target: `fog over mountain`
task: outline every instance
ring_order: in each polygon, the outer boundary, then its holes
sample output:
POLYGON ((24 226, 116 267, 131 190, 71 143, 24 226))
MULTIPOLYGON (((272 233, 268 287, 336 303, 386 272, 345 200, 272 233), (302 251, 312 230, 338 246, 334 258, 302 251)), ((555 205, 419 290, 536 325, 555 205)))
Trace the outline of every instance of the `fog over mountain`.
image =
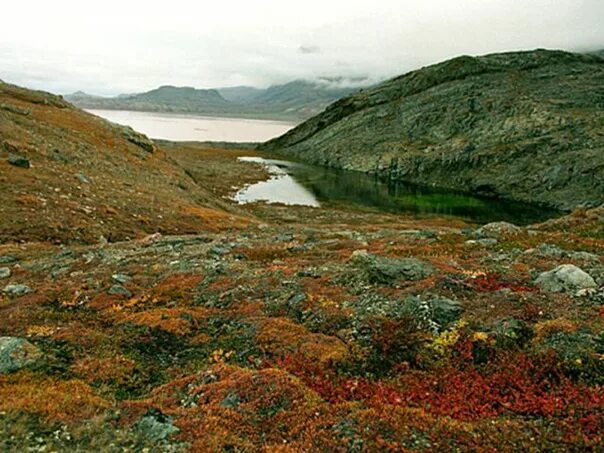
POLYGON ((386 0, 371 2, 356 0, 327 2, 315 0, 293 3, 273 0, 205 2, 174 1, 120 2, 113 0, 93 4, 66 0, 47 2, 25 0, 2 7, 3 25, 0 29, 0 79, 36 88, 65 93, 81 90, 91 94, 106 95, 147 91, 164 84, 202 88, 237 86, 266 87, 298 79, 341 78, 343 84, 370 84, 421 66, 461 54, 477 55, 491 52, 542 47, 582 51, 604 47, 604 3, 600 0, 463 0, 452 2, 445 0, 412 1, 386 0))

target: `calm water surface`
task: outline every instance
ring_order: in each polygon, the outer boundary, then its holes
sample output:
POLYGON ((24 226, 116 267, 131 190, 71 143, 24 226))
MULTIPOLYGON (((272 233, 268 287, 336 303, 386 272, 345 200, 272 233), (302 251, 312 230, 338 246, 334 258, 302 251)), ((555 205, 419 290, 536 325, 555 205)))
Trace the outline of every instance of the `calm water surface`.
POLYGON ((271 176, 267 181, 263 181, 244 187, 233 198, 240 203, 261 201, 273 203, 319 207, 323 204, 330 204, 373 208, 388 212, 410 213, 420 215, 449 215, 480 223, 504 220, 521 225, 538 222, 561 215, 558 211, 546 209, 528 204, 473 196, 457 192, 433 189, 409 184, 379 181, 375 177, 357 172, 341 171, 286 161, 253 157, 243 157, 239 160, 267 166, 271 176))
POLYGON ((86 111, 116 123, 129 126, 134 129, 147 135, 151 138, 179 141, 217 141, 240 142, 262 142, 281 135, 293 127, 294 123, 275 121, 251 119, 210 117, 183 114, 145 112, 117 110, 101 110, 91 109, 86 111))

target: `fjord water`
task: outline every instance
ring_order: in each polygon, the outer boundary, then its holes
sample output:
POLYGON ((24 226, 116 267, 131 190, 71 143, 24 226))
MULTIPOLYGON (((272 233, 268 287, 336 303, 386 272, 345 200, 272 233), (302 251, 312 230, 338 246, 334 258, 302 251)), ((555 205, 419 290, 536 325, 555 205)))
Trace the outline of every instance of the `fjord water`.
POLYGON ((254 157, 244 157, 239 159, 251 163, 266 165, 271 175, 269 179, 244 187, 233 198, 240 203, 262 201, 272 203, 318 207, 325 204, 371 208, 392 213, 408 213, 420 215, 444 215, 458 217, 472 222, 483 223, 495 221, 507 221, 521 225, 539 222, 560 215, 559 211, 544 208, 523 203, 474 196, 458 192, 424 187, 399 182, 381 181, 375 177, 364 173, 331 169, 287 161, 254 157))
POLYGON ((89 109, 88 112, 118 124, 127 125, 151 138, 178 141, 214 141, 237 142, 262 142, 281 135, 290 129, 295 125, 288 122, 252 119, 212 117, 186 114, 148 112, 117 110, 101 110, 89 109))

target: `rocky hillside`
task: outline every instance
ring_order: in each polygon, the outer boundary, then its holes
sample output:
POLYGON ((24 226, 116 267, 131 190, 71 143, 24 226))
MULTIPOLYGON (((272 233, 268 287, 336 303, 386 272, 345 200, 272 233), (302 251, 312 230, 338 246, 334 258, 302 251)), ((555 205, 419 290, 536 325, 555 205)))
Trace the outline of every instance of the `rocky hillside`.
POLYGON ((463 56, 409 73, 335 102, 322 113, 300 125, 283 136, 264 144, 261 148, 307 161, 333 167, 376 173, 383 177, 531 202, 567 209, 580 205, 597 205, 604 202, 604 59, 594 55, 575 54, 559 51, 536 50, 475 57, 463 56))
POLYGON ((0 82, 0 190, 2 197, 0 208, 0 242, 40 241, 89 243, 120 240, 157 232, 198 232, 243 221, 223 211, 223 203, 202 187, 148 138, 126 127, 118 126, 75 108, 61 98, 47 93, 31 91, 0 82))

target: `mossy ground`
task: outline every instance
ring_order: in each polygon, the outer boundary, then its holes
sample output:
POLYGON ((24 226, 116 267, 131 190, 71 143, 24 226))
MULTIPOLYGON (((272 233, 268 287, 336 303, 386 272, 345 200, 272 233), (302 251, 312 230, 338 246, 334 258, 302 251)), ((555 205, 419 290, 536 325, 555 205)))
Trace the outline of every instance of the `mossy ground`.
MULTIPOLYGON (((260 168, 235 159, 250 152, 165 144, 134 171, 123 162, 113 175, 115 183, 89 186, 89 197, 116 210, 109 217, 87 217, 62 198, 45 211, 18 201, 25 195, 33 201, 67 191, 67 178, 51 178, 76 172, 33 150, 27 155, 37 164, 25 171, 2 166, 4 193, 1 253, 13 273, 4 281, 28 284, 34 292, 20 297, 0 295, 0 335, 26 338, 42 351, 44 359, 24 370, 0 376, 0 448, 7 451, 184 451, 546 451, 598 449, 604 440, 604 340, 602 208, 587 210, 525 230, 487 246, 467 245, 467 223, 446 217, 419 218, 327 206, 320 209, 258 204, 239 206, 227 201, 236 186, 265 177, 260 168), (430 263, 435 271, 422 280, 373 283, 352 256, 357 249, 385 257, 411 257, 430 263), (581 295, 544 293, 533 284, 536 275, 564 263, 574 263, 592 275, 601 289, 581 295), (424 302, 437 297, 458 301, 464 312, 457 320, 433 319, 424 302), (543 244, 593 255, 549 253, 543 244), (130 199, 121 187, 130 177, 137 188, 130 199), (81 229, 52 227, 60 219, 81 225, 81 229), (128 289, 131 295, 108 294, 116 283, 128 289), (147 212, 151 221, 133 220, 131 213, 147 212), (164 168, 178 176, 173 185, 165 180, 164 168), (191 190, 179 189, 179 177, 191 190), (151 198, 135 194, 148 189, 151 198)), ((32 109, 37 129, 45 124, 48 104, 32 104, 31 96, 20 108, 32 109)), ((100 158, 83 164, 93 181, 104 179, 100 158)), ((106 152, 139 153, 115 137, 106 152)), ((92 133, 94 119, 86 117, 91 124, 69 136, 75 141, 92 133)), ((24 140, 11 128, 11 140, 24 140)), ((75 119, 84 114, 68 111, 75 119)))
MULTIPOLYGON (((545 243, 601 255, 604 245, 597 233, 601 227, 601 211, 587 211, 525 231, 487 248, 467 245, 463 222, 442 218, 422 219, 368 212, 257 205, 233 207, 246 222, 225 229, 216 224, 199 235, 165 236, 99 245, 57 246, 40 242, 2 245, 0 255, 15 255, 19 260, 11 280, 27 283, 36 291, 20 298, 2 297, 1 335, 26 337, 45 352, 45 361, 32 369, 2 377, 0 407, 13 440, 59 430, 70 433, 71 441, 62 440, 61 449, 89 446, 91 432, 121 432, 116 441, 135 449, 147 445, 135 428, 138 420, 152 409, 171 417, 179 432, 168 442, 196 450, 280 451, 443 450, 496 450, 584 448, 600 446, 604 424, 602 392, 604 312, 598 294, 579 298, 541 293, 533 284, 535 274, 571 260, 542 255, 533 250, 545 243), (437 295, 459 301, 465 310, 462 319, 437 334, 417 328, 414 319, 386 314, 368 315, 367 306, 402 306, 409 297, 437 295), (419 258, 432 264, 437 271, 424 280, 387 285, 370 283, 350 258, 360 248, 382 256, 419 258), (107 294, 116 273, 132 277, 125 284, 133 297, 107 294)), ((170 156, 218 197, 231 194, 241 168, 234 151, 198 149, 189 145, 170 150, 170 156)), ((602 260, 577 263, 602 282, 602 260)))

